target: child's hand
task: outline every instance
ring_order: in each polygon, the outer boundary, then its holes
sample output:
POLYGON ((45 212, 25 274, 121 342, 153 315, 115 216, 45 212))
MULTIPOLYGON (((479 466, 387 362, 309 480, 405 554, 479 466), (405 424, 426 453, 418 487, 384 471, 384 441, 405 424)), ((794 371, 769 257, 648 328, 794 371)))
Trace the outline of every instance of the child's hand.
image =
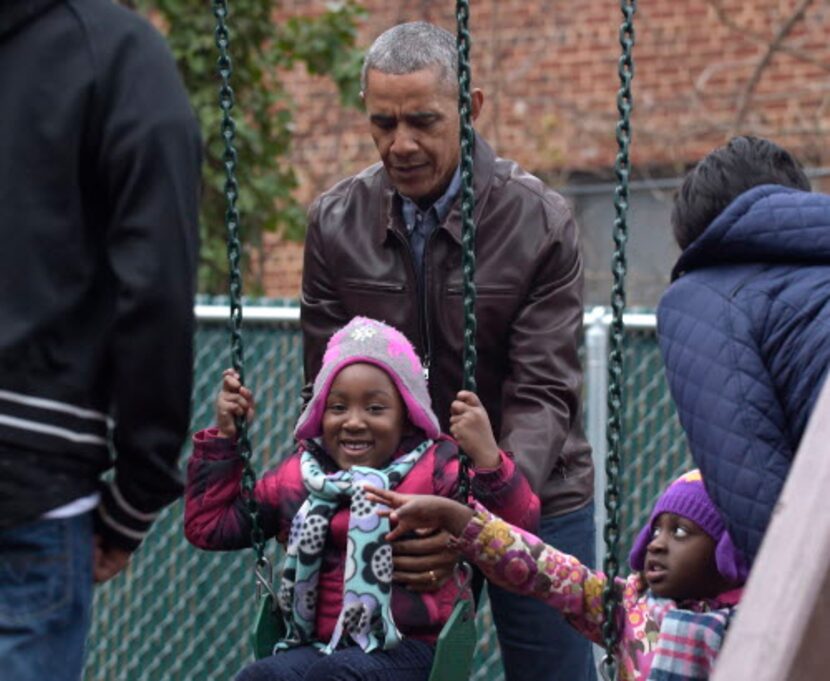
POLYGON ((494 468, 499 466, 501 460, 498 446, 494 437, 488 415, 481 402, 475 393, 462 390, 457 395, 451 406, 450 432, 460 445, 471 457, 475 466, 481 468, 494 468))
POLYGON ((386 536, 387 541, 392 541, 412 530, 432 530, 443 527, 455 535, 460 535, 473 515, 473 510, 451 499, 432 495, 408 495, 372 487, 367 485, 364 489, 370 501, 390 507, 389 509, 379 509, 378 513, 389 518, 394 527, 386 536))
POLYGON ((250 390, 241 384, 238 373, 233 369, 227 369, 223 372, 222 385, 216 401, 216 423, 221 435, 227 438, 235 438, 236 430, 235 417, 244 416, 250 421, 253 417, 254 411, 254 399, 250 390))

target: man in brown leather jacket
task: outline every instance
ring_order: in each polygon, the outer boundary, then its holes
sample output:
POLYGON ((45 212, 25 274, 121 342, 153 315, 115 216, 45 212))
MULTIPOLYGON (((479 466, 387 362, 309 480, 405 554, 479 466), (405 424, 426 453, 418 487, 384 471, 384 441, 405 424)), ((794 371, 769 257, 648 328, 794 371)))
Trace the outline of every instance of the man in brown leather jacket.
MULTIPOLYGON (((328 337, 356 314, 377 318, 397 327, 414 343, 425 362, 434 408, 447 432, 452 399, 461 387, 463 340, 457 55, 454 36, 428 23, 399 24, 380 36, 367 53, 361 83, 372 136, 382 161, 342 181, 316 199, 309 212, 301 302, 307 381, 316 376, 328 337)), ((541 537, 590 565, 594 563, 593 467, 582 427, 581 395, 582 375, 578 354, 582 320, 582 267, 577 227, 563 198, 509 160, 498 158, 484 140, 477 136, 474 152, 476 247, 478 393, 488 411, 501 448, 512 453, 542 501, 541 537)), ((490 594, 508 679, 580 681, 594 677, 590 647, 551 608, 491 587, 490 594)), ((432 588, 437 575, 445 579, 449 569, 433 547, 437 541, 414 540, 396 545, 396 577, 414 588, 432 588)), ((484 97, 478 88, 472 94, 472 117, 478 117, 484 97)))

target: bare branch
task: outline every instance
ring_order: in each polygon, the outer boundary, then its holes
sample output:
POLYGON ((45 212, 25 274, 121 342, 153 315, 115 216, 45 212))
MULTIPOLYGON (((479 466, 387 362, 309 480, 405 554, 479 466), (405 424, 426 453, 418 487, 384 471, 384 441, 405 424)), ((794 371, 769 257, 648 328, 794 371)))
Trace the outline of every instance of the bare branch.
MULTIPOLYGON (((750 30, 733 20, 723 6, 720 0, 706 0, 707 4, 713 9, 718 19, 722 24, 745 37, 751 41, 765 46, 769 44, 769 37, 750 30)), ((786 44, 779 45, 778 51, 785 53, 798 60, 812 64, 823 70, 830 72, 830 63, 822 60, 814 56, 811 52, 786 44)))
POLYGON ((801 20, 807 8, 812 4, 813 0, 801 0, 790 16, 779 27, 764 54, 757 64, 739 99, 738 113, 733 124, 733 134, 737 132, 743 124, 748 113, 754 91, 762 76, 764 71, 771 61, 773 56, 781 47, 788 34, 792 31, 797 22, 801 20))

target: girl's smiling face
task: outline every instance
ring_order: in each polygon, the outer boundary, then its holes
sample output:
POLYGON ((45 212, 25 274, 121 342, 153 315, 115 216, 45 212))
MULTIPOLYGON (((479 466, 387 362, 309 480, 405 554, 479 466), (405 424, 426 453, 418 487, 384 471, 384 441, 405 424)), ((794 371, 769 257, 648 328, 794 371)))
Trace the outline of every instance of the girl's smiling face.
POLYGON ((366 363, 356 363, 343 368, 334 379, 327 397, 322 421, 323 445, 328 453, 341 469, 347 470, 356 465, 378 468, 384 468, 398 450, 408 422, 406 408, 394 383, 387 373, 376 366, 366 363))
POLYGON ((679 601, 690 599, 701 599, 715 596, 727 589, 729 584, 718 571, 715 556, 715 541, 694 522, 682 516, 666 512, 659 515, 653 522, 651 538, 646 549, 644 577, 654 595, 679 601))

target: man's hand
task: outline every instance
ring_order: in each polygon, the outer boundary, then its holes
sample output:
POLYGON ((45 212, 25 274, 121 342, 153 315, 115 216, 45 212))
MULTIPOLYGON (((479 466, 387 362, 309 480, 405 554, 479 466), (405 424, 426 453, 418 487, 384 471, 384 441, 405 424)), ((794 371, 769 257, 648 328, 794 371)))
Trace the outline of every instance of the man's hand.
POLYGON ((392 510, 383 510, 378 512, 389 517, 394 526, 386 538, 392 542, 394 568, 393 579, 415 591, 434 591, 444 584, 453 574, 458 554, 447 546, 451 535, 444 527, 457 534, 461 533, 472 515, 472 511, 462 504, 446 498, 430 495, 407 495, 366 486, 367 498, 373 502, 388 505, 392 510), (399 539, 407 533, 415 533, 416 537, 399 539))
POLYGON ((99 535, 95 535, 94 540, 93 571, 94 583, 104 583, 122 571, 128 564, 131 558, 131 552, 118 548, 105 545, 102 539, 99 535))
POLYGON ((451 534, 444 530, 423 530, 417 533, 421 536, 393 541, 393 580, 415 591, 429 592, 437 590, 453 575, 454 567, 458 560, 458 553, 447 546, 451 534))

